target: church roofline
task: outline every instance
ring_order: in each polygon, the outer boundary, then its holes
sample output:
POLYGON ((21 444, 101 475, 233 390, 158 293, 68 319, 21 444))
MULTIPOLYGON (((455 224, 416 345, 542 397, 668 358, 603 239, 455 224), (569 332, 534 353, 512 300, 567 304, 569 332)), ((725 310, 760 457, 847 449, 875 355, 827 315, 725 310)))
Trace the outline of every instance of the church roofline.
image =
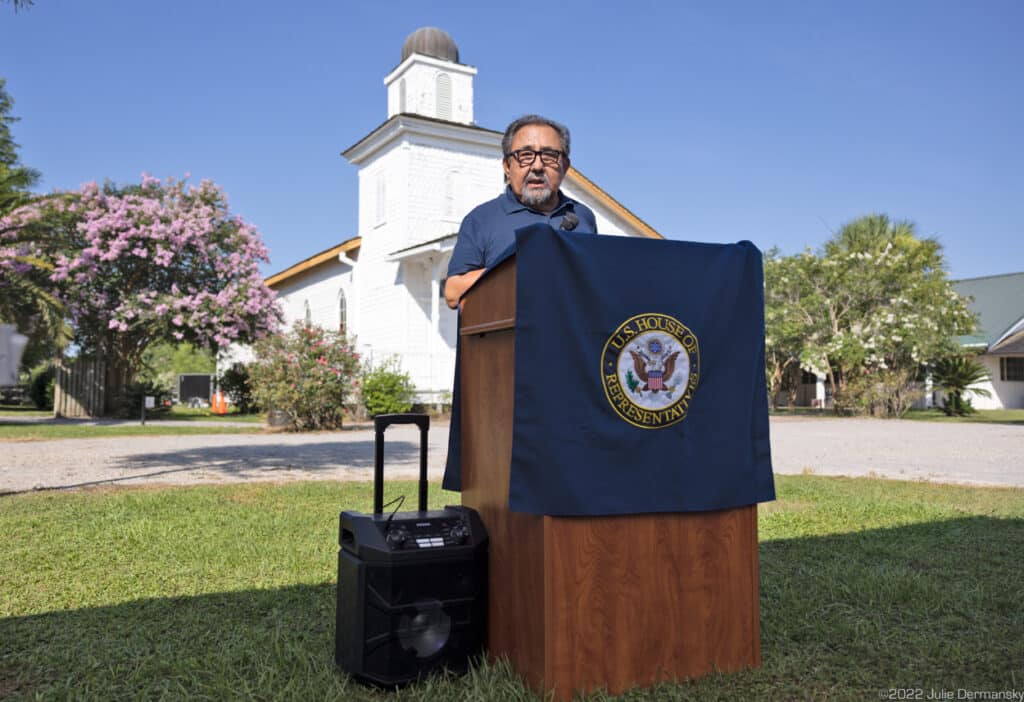
POLYGON ((665 239, 663 235, 658 232, 588 178, 572 166, 566 175, 568 180, 599 202, 611 210, 617 215, 639 231, 644 237, 659 239, 665 239))
POLYGON ((337 260, 339 255, 358 249, 361 245, 361 237, 354 237, 342 243, 313 255, 295 264, 290 267, 268 277, 264 281, 269 287, 273 287, 322 264, 333 260, 337 260))
POLYGON ((409 113, 400 113, 388 119, 356 143, 341 152, 342 156, 354 163, 360 162, 395 138, 405 132, 450 138, 453 131, 463 133, 464 141, 489 146, 499 146, 503 133, 477 126, 409 113))
POLYGON ((454 232, 436 238, 415 244, 395 251, 388 254, 388 260, 392 262, 415 257, 427 253, 452 250, 458 234, 454 232))

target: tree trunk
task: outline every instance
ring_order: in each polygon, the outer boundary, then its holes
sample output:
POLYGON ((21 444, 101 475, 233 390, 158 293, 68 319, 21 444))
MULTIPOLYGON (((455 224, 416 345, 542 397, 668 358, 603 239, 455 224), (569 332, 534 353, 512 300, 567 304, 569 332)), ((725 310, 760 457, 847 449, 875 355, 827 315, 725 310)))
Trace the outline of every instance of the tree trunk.
POLYGON ((105 417, 116 414, 123 401, 123 397, 127 387, 127 370, 121 360, 112 354, 107 357, 106 392, 104 412, 105 417))
POLYGON ((800 387, 800 382, 802 375, 801 369, 798 364, 791 363, 786 369, 786 378, 788 390, 787 401, 788 409, 792 411, 796 408, 797 397, 800 387))
POLYGON ((777 397, 781 387, 783 374, 781 365, 777 362, 773 362, 773 365, 770 377, 770 405, 773 410, 778 409, 777 397))
POLYGON ((102 347, 104 356, 106 360, 106 391, 104 411, 104 416, 111 416, 126 411, 126 400, 128 389, 134 378, 134 371, 127 352, 130 347, 130 340, 124 335, 108 335, 104 340, 102 347))
POLYGON ((830 385, 832 389, 832 396, 833 410, 834 414, 841 414, 841 399, 846 385, 840 380, 841 374, 835 372, 830 362, 827 366, 828 369, 827 374, 830 385))

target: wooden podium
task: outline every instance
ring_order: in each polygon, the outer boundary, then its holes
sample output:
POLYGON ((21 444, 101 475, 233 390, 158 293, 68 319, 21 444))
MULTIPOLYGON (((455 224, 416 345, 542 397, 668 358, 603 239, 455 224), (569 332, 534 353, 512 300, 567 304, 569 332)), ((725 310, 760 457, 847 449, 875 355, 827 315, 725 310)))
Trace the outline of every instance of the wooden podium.
POLYGON ((502 262, 465 295, 461 328, 462 503, 479 511, 490 537, 487 651, 493 657, 508 657, 516 671, 537 691, 554 690, 556 700, 601 687, 616 695, 634 686, 699 676, 715 670, 730 671, 760 666, 759 591, 756 505, 722 511, 597 517, 554 517, 511 512, 508 502, 513 425, 515 290, 515 258, 502 262))

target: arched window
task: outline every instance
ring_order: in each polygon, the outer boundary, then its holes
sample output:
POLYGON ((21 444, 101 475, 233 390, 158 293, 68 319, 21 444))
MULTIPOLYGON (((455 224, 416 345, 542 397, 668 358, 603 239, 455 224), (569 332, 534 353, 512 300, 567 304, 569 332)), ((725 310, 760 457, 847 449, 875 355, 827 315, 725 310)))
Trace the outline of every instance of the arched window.
POLYGON ((347 321, 347 304, 344 290, 339 290, 338 296, 339 326, 338 331, 343 334, 346 333, 347 321))
POLYGON ((452 112, 452 95, 451 80, 449 75, 445 73, 441 73, 437 75, 436 86, 437 118, 450 121, 452 112))

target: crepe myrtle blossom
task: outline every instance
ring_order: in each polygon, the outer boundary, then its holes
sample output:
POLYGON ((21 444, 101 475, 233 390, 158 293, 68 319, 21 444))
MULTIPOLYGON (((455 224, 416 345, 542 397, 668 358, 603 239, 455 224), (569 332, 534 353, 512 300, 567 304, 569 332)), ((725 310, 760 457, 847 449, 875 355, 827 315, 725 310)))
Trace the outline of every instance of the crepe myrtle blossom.
POLYGON ((173 339, 213 348, 257 340, 276 330, 283 319, 273 292, 265 285, 258 264, 270 260, 254 226, 229 212, 225 192, 208 179, 195 186, 172 178, 164 181, 143 173, 141 184, 124 187, 89 183, 46 206, 17 214, 27 219, 49 218, 60 235, 61 249, 51 252, 52 279, 80 338, 97 343, 104 334, 124 335, 131 338, 111 341, 129 356, 153 341, 173 339))

